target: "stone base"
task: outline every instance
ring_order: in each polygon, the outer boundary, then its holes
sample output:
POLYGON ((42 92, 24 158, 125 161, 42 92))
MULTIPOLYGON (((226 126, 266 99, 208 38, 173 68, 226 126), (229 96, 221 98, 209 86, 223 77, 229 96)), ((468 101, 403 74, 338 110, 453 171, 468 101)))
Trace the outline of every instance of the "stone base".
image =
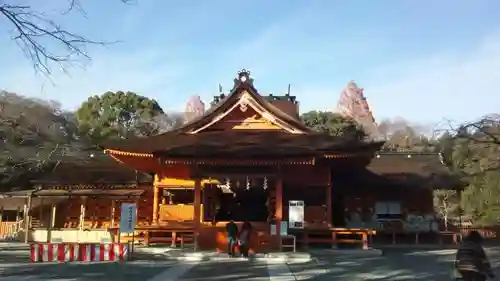
POLYGON ((324 249, 312 250, 309 252, 316 256, 320 256, 343 257, 374 257, 381 256, 383 255, 383 251, 379 249, 375 249, 371 248, 366 250, 360 249, 324 249))
MULTIPOLYGON (((166 247, 137 247, 133 250, 137 253, 149 254, 157 256, 161 255, 167 259, 171 259, 185 261, 211 261, 234 260, 248 260, 247 258, 239 257, 230 257, 225 253, 219 253, 211 251, 201 251, 195 252, 166 247)), ((277 252, 273 253, 265 253, 267 254, 259 253, 250 255, 250 260, 264 261, 269 262, 307 262, 311 261, 311 255, 306 252, 277 252)))

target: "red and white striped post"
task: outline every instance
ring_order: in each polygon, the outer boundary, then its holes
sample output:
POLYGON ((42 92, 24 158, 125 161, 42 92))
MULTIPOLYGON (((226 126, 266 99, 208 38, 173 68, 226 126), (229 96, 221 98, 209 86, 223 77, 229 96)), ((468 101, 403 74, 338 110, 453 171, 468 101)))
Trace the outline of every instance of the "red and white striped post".
POLYGON ((127 243, 92 244, 49 243, 30 244, 30 258, 32 262, 72 262, 79 261, 88 262, 111 261, 121 261, 130 260, 130 245, 127 243))

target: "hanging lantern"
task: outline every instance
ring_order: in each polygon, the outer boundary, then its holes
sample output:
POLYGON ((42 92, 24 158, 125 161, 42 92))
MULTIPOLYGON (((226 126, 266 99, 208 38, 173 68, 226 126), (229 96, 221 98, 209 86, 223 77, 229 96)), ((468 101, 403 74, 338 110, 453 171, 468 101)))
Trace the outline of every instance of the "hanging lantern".
POLYGON ((246 190, 250 190, 251 186, 251 185, 250 181, 247 175, 246 180, 246 190))
POLYGON ((264 177, 263 184, 263 189, 266 190, 267 190, 268 186, 268 182, 267 177, 264 177))

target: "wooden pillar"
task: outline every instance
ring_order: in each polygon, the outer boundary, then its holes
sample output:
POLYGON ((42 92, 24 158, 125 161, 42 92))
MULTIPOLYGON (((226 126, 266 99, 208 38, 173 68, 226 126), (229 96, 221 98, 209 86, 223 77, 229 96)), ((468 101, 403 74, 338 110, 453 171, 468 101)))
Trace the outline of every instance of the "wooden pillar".
POLYGON ((332 187, 331 183, 329 183, 326 188, 326 222, 329 228, 333 226, 332 219, 332 187))
POLYGON ((3 220, 3 215, 4 207, 2 206, 0 206, 0 236, 3 235, 8 234, 7 228, 5 228, 5 232, 7 233, 1 233, 3 232, 2 230, 3 228, 1 224, 2 224, 3 220))
POLYGON ((42 228, 42 227, 46 225, 44 225, 43 216, 43 210, 44 202, 43 198, 40 197, 39 204, 38 209, 39 207, 39 216, 38 214, 39 227, 42 228))
POLYGON ((24 236, 25 243, 28 243, 29 238, 30 224, 31 217, 30 215, 32 200, 32 196, 31 193, 28 197, 27 202, 24 209, 24 222, 25 238, 24 236))
POLYGON ((275 186, 276 192, 275 212, 276 228, 277 235, 280 236, 281 230, 281 222, 283 218, 283 182, 281 176, 276 178, 275 186))
POLYGON ((110 224, 110 228, 114 228, 115 222, 116 206, 116 200, 114 199, 112 199, 111 204, 110 224))
POLYGON ((333 185, 331 171, 330 169, 327 169, 327 175, 326 204, 326 210, 327 214, 326 215, 327 224, 329 228, 334 227, 333 225, 332 218, 332 199, 333 185))
POLYGON ((195 238, 195 251, 198 247, 198 241, 200 232, 201 220, 201 178, 197 177, 195 180, 194 191, 194 211, 193 218, 194 222, 195 238))
MULTIPOLYGON (((464 213, 462 208, 459 204, 458 210, 459 214, 459 225, 461 226, 463 225, 462 216, 463 218, 463 213, 464 213)), ((461 201, 462 197, 462 193, 463 191, 462 189, 458 189, 456 192, 458 193, 458 202, 463 202, 461 201)))
POLYGON ((96 210, 97 206, 96 201, 97 201, 96 197, 91 197, 92 205, 90 206, 94 206, 91 209, 91 229, 96 228, 97 221, 96 218, 96 210))
POLYGON ((49 218, 49 221, 46 227, 47 231, 47 238, 46 242, 49 243, 51 242, 51 232, 55 225, 56 213, 56 206, 57 205, 53 204, 51 206, 51 214, 49 218))
POLYGON ((154 185, 153 205, 153 216, 152 221, 153 219, 153 224, 157 224, 158 223, 159 213, 159 187, 156 185, 154 185))
POLYGON ((79 229, 82 230, 84 229, 85 216, 86 210, 86 197, 82 197, 81 199, 80 210, 80 214, 79 229))
POLYGON ((55 227, 56 217, 57 206, 58 205, 54 204, 52 206, 51 212, 51 216, 50 227, 53 228, 55 227))
POLYGON ((16 212, 16 222, 19 222, 21 219, 21 208, 22 207, 18 206, 16 212))

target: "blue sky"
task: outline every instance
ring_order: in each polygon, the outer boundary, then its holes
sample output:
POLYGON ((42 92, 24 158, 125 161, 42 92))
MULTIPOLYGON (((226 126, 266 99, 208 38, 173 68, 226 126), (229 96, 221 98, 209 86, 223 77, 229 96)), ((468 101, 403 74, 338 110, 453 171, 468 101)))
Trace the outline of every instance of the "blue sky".
MULTIPOLYGON (((123 5, 117 0, 82 0, 87 16, 75 13, 64 16, 56 14, 64 1, 48 0, 39 8, 53 15, 68 28, 92 38, 120 42, 106 47, 92 47, 88 49, 93 59, 84 69, 70 68, 70 75, 55 71, 51 82, 37 75, 9 36, 10 27, 5 19, 0 18, 0 88, 26 95, 57 100, 66 108, 75 108, 90 95, 103 93, 108 90, 129 90, 157 99, 166 110, 182 110, 187 99, 198 93, 207 104, 217 94, 219 82, 228 90, 237 71, 243 67, 251 70, 257 88, 263 93, 281 94, 286 92, 288 83, 300 102, 302 112, 312 109, 327 110, 335 109, 341 91, 352 78, 363 88, 377 120, 389 117, 401 117, 415 122, 431 124, 447 119, 457 121, 472 119, 487 113, 500 112, 500 99, 496 98, 500 70, 500 2, 493 0, 458 1, 446 0, 396 0, 358 1, 310 0, 196 1, 138 0, 132 5, 123 5)), ((36 4, 42 2, 23 0, 36 4)))

